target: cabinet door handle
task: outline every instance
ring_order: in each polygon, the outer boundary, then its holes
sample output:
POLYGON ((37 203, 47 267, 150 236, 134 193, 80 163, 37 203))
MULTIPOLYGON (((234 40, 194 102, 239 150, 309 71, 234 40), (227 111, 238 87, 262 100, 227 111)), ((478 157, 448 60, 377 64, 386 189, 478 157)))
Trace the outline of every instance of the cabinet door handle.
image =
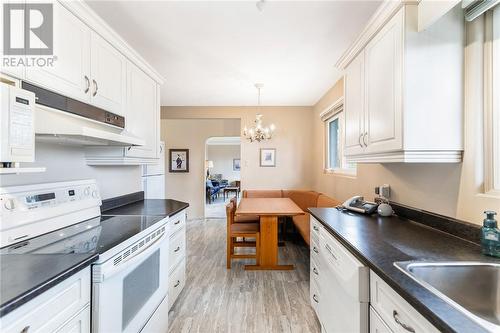
POLYGON ((368 143, 367 145, 365 138, 366 140, 366 136, 368 136, 368 134, 366 131, 363 135, 363 142, 366 148, 367 146, 368 148, 368 143))
POLYGON ((318 231, 319 231, 319 228, 317 226, 313 226, 313 230, 318 231))
POLYGON ((179 245, 174 251, 174 252, 178 252, 180 249, 179 245))
POLYGON ((363 133, 359 135, 358 142, 361 148, 362 146, 363 148, 363 145, 361 141, 361 139, 364 135, 364 133, 363 133))
POLYGON ((180 220, 179 220, 175 222, 174 225, 178 225, 180 222, 180 220))
POLYGON ((319 253, 316 247, 313 247, 313 251, 316 253, 319 253))
POLYGON ((84 78, 86 83, 86 87, 84 91, 85 94, 89 92, 90 88, 90 81, 87 75, 85 75, 84 78))
POLYGON ((313 271, 316 275, 320 275, 319 274, 317 270, 315 266, 313 269, 313 271))
POLYGON ((28 326, 26 326, 19 332, 22 333, 28 333, 28 332, 30 328, 29 324, 28 326))
POLYGON ((414 333, 415 333, 415 329, 408 325, 400 321, 398 313, 396 310, 393 310, 393 317, 396 323, 399 325, 404 329, 409 332, 414 333))
POLYGON ((174 288, 178 287, 180 285, 180 281, 178 279, 176 283, 174 286, 174 288))
POLYGON ((160 150, 159 148, 160 154, 163 152, 163 147, 161 145, 159 146, 160 150))
POLYGON ((315 302, 318 303, 319 303, 318 298, 317 300, 317 295, 315 294, 313 294, 313 297, 312 297, 315 302))
POLYGON ((93 96, 95 97, 97 95, 98 89, 98 85, 96 81, 96 80, 93 79, 92 81, 94 86, 94 91, 92 95, 93 96))

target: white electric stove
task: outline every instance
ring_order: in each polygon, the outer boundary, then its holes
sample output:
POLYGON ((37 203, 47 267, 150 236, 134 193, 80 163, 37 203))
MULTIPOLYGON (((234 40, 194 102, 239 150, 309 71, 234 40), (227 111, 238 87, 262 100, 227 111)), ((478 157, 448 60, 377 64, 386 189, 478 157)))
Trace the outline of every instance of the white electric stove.
POLYGON ((93 333, 104 332, 145 332, 150 325, 157 325, 151 321, 163 321, 161 325, 166 325, 167 313, 158 313, 166 311, 168 284, 168 217, 134 216, 100 216, 101 200, 98 187, 94 179, 77 181, 0 188, 0 254, 46 254, 99 253, 99 259, 92 265, 92 329, 93 333))

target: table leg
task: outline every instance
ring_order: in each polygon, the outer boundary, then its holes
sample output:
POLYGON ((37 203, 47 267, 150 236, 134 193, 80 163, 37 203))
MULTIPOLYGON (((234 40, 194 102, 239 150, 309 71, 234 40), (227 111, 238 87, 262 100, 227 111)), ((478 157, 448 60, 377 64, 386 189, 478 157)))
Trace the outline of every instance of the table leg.
POLYGON ((293 265, 278 265, 278 216, 260 216, 260 265, 246 265, 245 270, 292 270, 294 269, 293 265))

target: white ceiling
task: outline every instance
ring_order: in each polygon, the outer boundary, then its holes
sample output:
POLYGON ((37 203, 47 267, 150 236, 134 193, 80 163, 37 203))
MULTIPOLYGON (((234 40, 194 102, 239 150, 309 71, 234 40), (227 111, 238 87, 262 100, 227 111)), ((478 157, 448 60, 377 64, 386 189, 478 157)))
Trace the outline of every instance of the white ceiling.
POLYGON ((161 96, 161 105, 180 106, 239 106, 256 105, 257 95, 254 83, 263 82, 262 105, 313 105, 335 82, 341 74, 334 66, 336 61, 361 30, 380 2, 374 1, 266 1, 263 12, 257 10, 255 1, 88 1, 89 5, 167 79, 162 87, 161 96))

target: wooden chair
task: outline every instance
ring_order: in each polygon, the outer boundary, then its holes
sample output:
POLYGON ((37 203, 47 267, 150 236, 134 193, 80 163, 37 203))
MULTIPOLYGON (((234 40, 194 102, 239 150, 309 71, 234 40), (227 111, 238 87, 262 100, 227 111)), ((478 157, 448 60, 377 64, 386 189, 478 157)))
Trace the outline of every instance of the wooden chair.
POLYGON ((230 201, 226 206, 227 222, 227 268, 231 269, 231 259, 251 259, 255 258, 256 262, 256 265, 259 265, 260 247, 260 228, 258 223, 236 223, 234 222, 236 207, 234 201, 230 201), (255 247, 255 254, 235 254, 233 250, 237 247, 255 247), (255 242, 246 240, 246 238, 255 238, 255 242), (237 238, 242 238, 242 241, 238 241, 237 238))

